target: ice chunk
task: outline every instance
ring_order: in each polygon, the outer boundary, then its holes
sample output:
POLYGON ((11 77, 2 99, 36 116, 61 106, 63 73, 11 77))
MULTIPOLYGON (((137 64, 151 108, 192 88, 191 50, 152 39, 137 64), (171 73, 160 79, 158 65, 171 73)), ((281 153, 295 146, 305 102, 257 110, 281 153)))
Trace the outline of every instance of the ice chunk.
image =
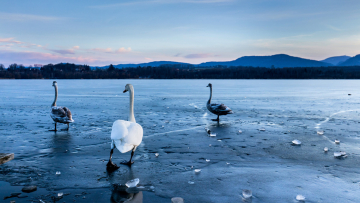
POLYGON ((190 184, 194 184, 194 182, 190 181, 187 182, 190 184))
POLYGON ((243 132, 240 130, 237 132, 241 134, 243 132))
POLYGON ((63 195, 63 193, 58 193, 58 197, 62 197, 63 195))
POLYGON ((265 128, 260 128, 259 131, 265 131, 265 128))
POLYGON ((293 140, 292 143, 295 145, 301 145, 301 141, 297 140, 293 140))
POLYGON ((227 162, 225 163, 228 165, 231 163, 227 162))
POLYGON ((216 133, 210 133, 209 136, 211 137, 215 137, 216 135, 216 133))
POLYGON ((302 195, 297 195, 296 198, 296 200, 301 201, 305 201, 305 197, 302 195))
POLYGON ((183 198, 179 197, 175 197, 171 199, 171 203, 184 203, 184 202, 183 198))
POLYGON ((211 147, 211 144, 209 144, 209 147, 211 147))
POLYGON ((324 131, 317 131, 318 136, 319 135, 323 135, 324 133, 324 131))
POLYGON ((194 172, 196 173, 200 173, 201 171, 201 169, 195 169, 194 172))
POLYGON ((347 157, 347 156, 346 152, 345 152, 339 151, 341 152, 334 152, 334 157, 336 158, 347 157))
POLYGON ((206 162, 210 162, 210 159, 206 159, 206 162))
POLYGON ((341 157, 342 156, 340 152, 334 152, 334 157, 341 157))
POLYGON ((245 199, 253 197, 252 196, 252 191, 250 190, 244 189, 242 192, 242 194, 245 199))
POLYGON ((205 128, 206 133, 210 134, 212 132, 207 128, 205 128))
POLYGON ((155 153, 155 156, 158 157, 159 155, 159 153, 155 153))
POLYGON ((130 188, 135 187, 136 187, 136 185, 140 182, 138 178, 131 180, 127 182, 126 183, 125 185, 130 188))
POLYGON ((335 142, 335 144, 340 144, 340 140, 336 139, 335 142))
POLYGON ((61 173, 62 172, 58 171, 57 170, 56 175, 61 175, 61 173))
POLYGON ((325 147, 324 150, 324 152, 328 152, 329 148, 328 150, 328 147, 325 147))

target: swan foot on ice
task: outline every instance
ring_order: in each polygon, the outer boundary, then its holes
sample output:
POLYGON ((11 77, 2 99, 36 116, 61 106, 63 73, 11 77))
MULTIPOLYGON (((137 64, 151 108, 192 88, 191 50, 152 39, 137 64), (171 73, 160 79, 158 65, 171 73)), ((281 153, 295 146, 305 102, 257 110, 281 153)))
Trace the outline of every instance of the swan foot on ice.
POLYGON ((107 164, 107 170, 110 171, 114 171, 120 168, 120 167, 115 164, 111 161, 110 160, 107 164))
POLYGON ((218 121, 219 123, 219 114, 217 118, 218 119, 210 119, 213 121, 218 121))

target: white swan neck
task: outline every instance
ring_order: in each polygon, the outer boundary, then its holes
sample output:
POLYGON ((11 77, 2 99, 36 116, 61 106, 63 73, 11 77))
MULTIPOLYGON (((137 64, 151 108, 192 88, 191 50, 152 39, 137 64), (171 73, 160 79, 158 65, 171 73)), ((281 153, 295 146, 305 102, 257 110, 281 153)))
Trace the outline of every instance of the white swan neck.
POLYGON ((54 100, 52 104, 52 107, 57 105, 56 104, 56 103, 58 95, 58 90, 57 85, 53 86, 55 87, 55 96, 54 100))
POLYGON ((208 102, 210 104, 211 103, 212 95, 212 86, 210 86, 210 94, 208 102))
POLYGON ((132 122, 136 122, 134 115, 134 91, 132 87, 129 91, 130 99, 130 103, 129 112, 128 121, 132 122))

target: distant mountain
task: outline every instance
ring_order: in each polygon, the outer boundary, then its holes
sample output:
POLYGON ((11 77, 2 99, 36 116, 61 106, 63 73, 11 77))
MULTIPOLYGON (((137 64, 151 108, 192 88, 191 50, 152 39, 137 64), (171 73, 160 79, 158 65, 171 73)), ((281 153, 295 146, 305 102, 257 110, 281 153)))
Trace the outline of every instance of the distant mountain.
MULTIPOLYGON (((154 67, 162 65, 168 65, 166 64, 172 65, 176 64, 181 65, 191 65, 193 64, 179 62, 167 61, 155 61, 147 63, 133 64, 123 64, 113 65, 114 67, 119 69, 123 68, 132 67, 143 67, 150 66, 154 67)), ((98 68, 107 68, 110 66, 104 66, 102 67, 97 67, 98 68)), ((97 68, 95 67, 93 67, 93 68, 97 68)))
POLYGON ((330 57, 323 60, 321 62, 329 63, 336 66, 337 65, 343 62, 344 62, 350 58, 352 57, 344 55, 342 56, 340 56, 330 57))
MULTIPOLYGON (((147 63, 133 64, 122 64, 114 65, 114 67, 119 69, 123 68, 132 67, 143 67, 150 66, 154 67, 167 64, 172 65, 176 64, 180 65, 189 66, 199 67, 214 66, 220 66, 218 65, 227 66, 241 66, 264 67, 269 67, 267 68, 274 67, 278 68, 289 67, 322 67, 333 66, 333 63, 326 62, 307 59, 291 56, 284 54, 276 54, 278 55, 266 56, 245 56, 237 59, 233 61, 213 62, 207 62, 195 65, 195 64, 184 63, 180 62, 166 61, 156 61, 147 63)), ((101 68, 105 69, 110 66, 104 66, 102 67, 90 67, 93 68, 101 68)))
POLYGON ((358 55, 357 55, 348 59, 345 61, 337 65, 340 66, 359 66, 360 64, 360 54, 358 55))
POLYGON ((199 64, 199 66, 215 66, 219 65, 228 66, 242 66, 263 67, 271 67, 273 66, 278 68, 289 67, 321 67, 332 66, 332 64, 327 63, 314 60, 307 59, 291 56, 284 54, 276 54, 278 55, 266 56, 245 56, 237 59, 233 61, 225 62, 208 62, 199 64))

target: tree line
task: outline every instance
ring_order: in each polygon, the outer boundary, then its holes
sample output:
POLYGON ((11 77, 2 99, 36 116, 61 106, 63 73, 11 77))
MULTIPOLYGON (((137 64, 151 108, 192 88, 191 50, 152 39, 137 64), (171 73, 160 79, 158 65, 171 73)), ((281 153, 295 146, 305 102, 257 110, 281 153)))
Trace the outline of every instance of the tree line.
POLYGON ((235 66, 231 67, 222 66, 204 67, 200 68, 192 65, 185 66, 176 64, 172 65, 163 65, 156 67, 150 66, 146 67, 126 68, 118 69, 111 65, 107 68, 103 69, 98 68, 94 69, 87 65, 79 65, 67 63, 54 64, 49 64, 40 68, 32 67, 24 67, 23 65, 11 64, 7 69, 0 63, 0 78, 5 79, 92 79, 360 79, 360 66, 332 67, 310 67, 280 68, 250 67, 235 66))

